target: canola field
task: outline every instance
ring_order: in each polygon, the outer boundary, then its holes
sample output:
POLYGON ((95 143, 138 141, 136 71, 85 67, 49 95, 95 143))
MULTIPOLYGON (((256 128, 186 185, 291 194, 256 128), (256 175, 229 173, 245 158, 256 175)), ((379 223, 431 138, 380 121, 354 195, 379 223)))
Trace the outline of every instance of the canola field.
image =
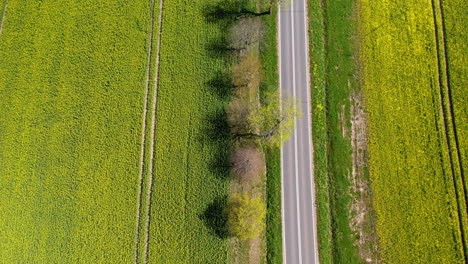
POLYGON ((203 11, 220 1, 196 1, 174 0, 164 2, 162 20, 160 63, 158 83, 155 162, 154 179, 151 200, 151 217, 148 262, 153 263, 225 263, 227 259, 227 240, 217 232, 224 225, 212 217, 222 213, 218 209, 227 195, 227 159, 229 151, 229 139, 224 111, 226 102, 228 102, 227 87, 220 87, 216 78, 221 74, 225 66, 221 56, 211 49, 211 44, 221 38, 222 32, 217 23, 207 21, 203 11))
POLYGON ((0 41, 0 231, 0 263, 131 263, 134 259, 135 211, 140 150, 141 120, 147 63, 150 1, 115 1, 101 0, 92 2, 76 0, 68 1, 21 1, 9 0, 0 41))
POLYGON ((466 107, 467 67, 466 44, 468 40, 466 32, 466 1, 424 1, 420 0, 404 1, 373 1, 359 0, 361 42, 362 82, 368 116, 369 142, 369 167, 374 199, 373 204, 377 214, 377 230, 381 260, 386 263, 467 263, 467 236, 466 179, 464 173, 466 161, 466 107))

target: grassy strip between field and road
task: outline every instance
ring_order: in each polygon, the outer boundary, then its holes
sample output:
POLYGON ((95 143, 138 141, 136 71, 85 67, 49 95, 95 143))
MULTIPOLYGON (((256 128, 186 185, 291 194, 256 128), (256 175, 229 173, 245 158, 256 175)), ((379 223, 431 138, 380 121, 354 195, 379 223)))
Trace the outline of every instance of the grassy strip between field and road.
MULTIPOLYGON (((317 224, 320 259, 321 263, 360 263, 363 258, 375 259, 375 251, 369 250, 375 242, 370 233, 369 220, 352 228, 351 222, 355 216, 363 213, 352 210, 354 204, 362 201, 358 199, 369 199, 364 195, 356 195, 355 189, 358 183, 365 183, 369 180, 364 172, 354 174, 353 165, 353 156, 365 151, 365 149, 353 149, 351 142, 352 128, 350 120, 354 117, 351 110, 355 104, 353 95, 360 93, 355 56, 357 52, 357 42, 353 37, 356 33, 357 27, 354 1, 332 1, 308 0, 309 18, 309 30, 312 98, 312 133, 314 145, 314 166, 318 220, 317 224), (362 244, 357 244, 357 231, 367 234, 370 238, 362 244)), ((366 219, 373 219, 370 204, 366 203, 364 208, 360 208, 366 215, 366 219)), ((360 165, 361 171, 365 170, 365 165, 360 165)))
POLYGON ((374 196, 374 204, 377 214, 377 231, 383 261, 389 263, 466 263, 467 212, 466 207, 466 181, 463 172, 463 163, 466 159, 466 140, 462 137, 466 132, 466 115, 466 66, 464 62, 466 46, 466 22, 461 19, 466 14, 466 3, 462 1, 422 1, 402 2, 360 1, 361 58, 363 65, 363 87, 368 114, 370 169, 370 174, 374 196))
POLYGON ((309 24, 310 60, 311 79, 312 129, 314 155, 314 170, 317 212, 317 224, 319 256, 321 263, 333 263, 333 257, 332 250, 333 246, 332 235, 332 228, 330 206, 330 198, 328 172, 328 161, 327 152, 328 144, 327 115, 326 108, 327 104, 326 89, 327 85, 326 80, 326 51, 325 47, 326 43, 323 2, 318 0, 308 0, 309 24))
POLYGON ((148 51, 147 43, 150 8, 149 1, 98 1, 91 4, 80 1, 9 1, 8 10, 0 40, 0 132, 0 205, 2 212, 0 218, 0 263, 131 263, 134 259, 135 206, 141 132, 141 121, 148 51))
MULTIPOLYGON (((283 258, 282 251, 282 243, 281 190, 281 173, 280 148, 264 147, 266 161, 267 175, 266 179, 267 189, 267 213, 266 226, 267 252, 267 263, 282 263, 283 258)), ((278 63, 277 40, 277 17, 278 7, 274 7, 271 14, 263 17, 266 26, 265 39, 265 45, 261 52, 261 58, 265 73, 263 81, 260 87, 260 96, 262 101, 266 93, 276 91, 279 87, 278 76, 278 63)))

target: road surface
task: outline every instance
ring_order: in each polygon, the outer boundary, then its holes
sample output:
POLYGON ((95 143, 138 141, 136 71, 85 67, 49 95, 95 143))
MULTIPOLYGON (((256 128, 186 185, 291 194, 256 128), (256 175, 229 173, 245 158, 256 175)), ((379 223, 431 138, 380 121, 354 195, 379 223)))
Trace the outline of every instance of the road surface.
POLYGON ((313 177, 310 101, 307 28, 307 11, 305 0, 293 0, 292 5, 280 7, 279 18, 279 32, 280 82, 283 95, 292 95, 298 99, 302 117, 297 119, 294 133, 284 145, 281 152, 282 172, 283 234, 283 259, 285 264, 302 264, 319 263, 317 246, 315 204, 313 177))

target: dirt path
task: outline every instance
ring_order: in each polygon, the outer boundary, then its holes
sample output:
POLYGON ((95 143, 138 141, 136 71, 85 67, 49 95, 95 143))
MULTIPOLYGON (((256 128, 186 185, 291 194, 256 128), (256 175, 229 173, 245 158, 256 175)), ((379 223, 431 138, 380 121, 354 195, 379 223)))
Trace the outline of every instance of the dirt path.
MULTIPOLYGON (((144 176, 143 174, 145 165, 146 137, 148 106, 149 104, 150 82, 151 60, 153 56, 153 42, 155 14, 154 10, 155 4, 155 0, 151 0, 151 8, 150 29, 148 39, 148 58, 146 72, 144 106, 142 117, 142 127, 140 155, 140 163, 138 179, 137 204, 136 216, 135 241, 135 248, 134 263, 138 263, 139 249, 141 212, 143 196, 143 184, 144 176)), ((159 66, 159 52, 161 29, 162 1, 160 1, 159 18, 158 22, 159 24, 159 28, 157 40, 156 62, 153 92, 152 115, 151 123, 152 122, 150 138, 151 138, 150 159, 148 170, 148 189, 146 192, 146 198, 148 203, 150 199, 152 180, 152 168, 154 141, 155 115, 157 87, 157 74, 159 66)), ((145 238, 144 251, 145 255, 143 261, 146 262, 148 245, 148 230, 145 231, 145 238)), ((148 229, 149 223, 149 210, 147 212, 145 228, 148 229)), ((149 205, 147 207, 148 210, 149 205)))
POLYGON ((0 34, 2 33, 4 21, 5 20, 6 12, 8 4, 8 1, 6 1, 4 5, 3 11, 0 23, 0 34))

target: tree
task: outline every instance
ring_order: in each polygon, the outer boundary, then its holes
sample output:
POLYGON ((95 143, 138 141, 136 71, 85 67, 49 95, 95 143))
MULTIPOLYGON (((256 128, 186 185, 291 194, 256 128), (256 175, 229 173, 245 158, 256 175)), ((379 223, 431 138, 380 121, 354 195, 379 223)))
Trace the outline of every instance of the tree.
POLYGON ((300 118, 301 114, 298 109, 297 104, 295 99, 291 97, 284 97, 280 98, 278 90, 274 92, 271 92, 266 95, 266 102, 260 107, 256 108, 248 113, 247 117, 248 131, 247 133, 239 133, 234 135, 235 139, 246 137, 259 138, 269 145, 274 146, 280 146, 283 142, 287 140, 294 130, 295 122, 296 118, 300 118))
POLYGON ((253 147, 241 147, 235 149, 231 154, 230 158, 231 166, 231 171, 235 177, 243 181, 249 181, 253 179, 258 178, 262 172, 265 166, 264 161, 261 154, 259 150, 253 147))
POLYGON ((261 70, 261 64, 259 56, 252 53, 243 58, 239 64, 232 68, 232 80, 234 87, 238 88, 242 87, 253 88, 258 88, 260 84, 262 75, 261 70))
POLYGON ((262 20, 258 18, 252 17, 246 17, 238 20, 238 21, 230 30, 228 40, 231 49, 239 51, 244 51, 248 49, 253 45, 259 45, 263 39, 264 32, 265 28, 262 20))
POLYGON ((257 237, 265 228, 265 224, 266 208, 260 197, 252 198, 246 193, 242 193, 240 194, 234 194, 230 200, 227 207, 227 212, 228 220, 227 218, 228 229, 230 234, 237 237, 242 240, 244 240, 257 237))

